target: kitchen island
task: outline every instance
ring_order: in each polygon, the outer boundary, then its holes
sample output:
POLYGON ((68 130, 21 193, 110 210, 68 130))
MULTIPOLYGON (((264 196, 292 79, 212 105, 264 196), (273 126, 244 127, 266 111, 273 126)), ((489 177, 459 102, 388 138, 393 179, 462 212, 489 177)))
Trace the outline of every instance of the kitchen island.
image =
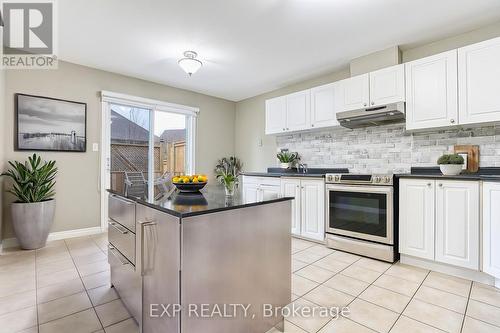
POLYGON ((220 187, 210 187, 200 193, 190 194, 177 193, 158 201, 150 201, 109 192, 109 260, 111 267, 111 281, 126 306, 138 323, 143 333, 196 332, 236 332, 263 333, 275 326, 282 329, 283 317, 280 311, 264 311, 264 309, 284 307, 291 302, 291 203, 292 197, 282 197, 258 202, 244 201, 240 193, 229 199, 220 187))

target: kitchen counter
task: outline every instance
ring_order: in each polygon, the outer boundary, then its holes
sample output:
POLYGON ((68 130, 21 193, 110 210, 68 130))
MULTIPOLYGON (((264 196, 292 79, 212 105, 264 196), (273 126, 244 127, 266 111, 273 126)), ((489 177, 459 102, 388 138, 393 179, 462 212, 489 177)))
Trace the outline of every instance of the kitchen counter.
POLYGON ((255 206, 284 201, 293 200, 293 197, 280 197, 273 199, 268 199, 260 201, 252 201, 248 199, 244 200, 240 189, 236 191, 235 195, 231 198, 226 198, 223 186, 208 185, 198 193, 182 193, 177 190, 168 197, 165 197, 158 200, 146 200, 139 198, 127 196, 108 190, 112 194, 119 195, 144 205, 181 218, 235 209, 255 206))
POLYGON ((332 174, 349 173, 348 169, 344 168, 309 168, 306 173, 299 172, 295 169, 269 168, 268 167, 267 172, 242 172, 241 174, 245 176, 268 177, 305 177, 320 178, 324 178, 326 174, 332 174))
POLYGON ((500 181, 500 168, 492 167, 485 168, 481 168, 477 173, 465 173, 458 175, 451 176, 447 175, 443 175, 438 168, 412 168, 411 173, 405 174, 396 174, 395 177, 398 178, 421 178, 442 179, 459 180, 482 181, 491 181, 495 182, 500 181))

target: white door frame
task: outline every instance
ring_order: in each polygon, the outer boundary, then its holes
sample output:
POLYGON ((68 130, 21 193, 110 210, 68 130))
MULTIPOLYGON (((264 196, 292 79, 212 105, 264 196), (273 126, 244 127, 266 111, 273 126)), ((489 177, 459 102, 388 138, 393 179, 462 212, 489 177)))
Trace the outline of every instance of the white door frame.
MULTIPOLYGON (((154 119, 155 111, 160 111, 188 115, 186 126, 187 131, 186 144, 188 148, 186 152, 186 173, 190 174, 195 173, 196 120, 199 112, 199 108, 139 97, 125 94, 106 91, 101 91, 101 98, 102 105, 101 116, 101 137, 100 144, 101 148, 100 159, 100 170, 99 189, 101 200, 101 230, 106 230, 108 226, 108 198, 107 191, 110 187, 109 171, 110 167, 110 104, 117 104, 136 107, 150 110, 150 134, 149 141, 150 147, 154 145, 154 119)), ((153 181, 154 173, 154 163, 149 163, 148 181, 150 185, 153 181)), ((154 155, 154 150, 149 149, 149 161, 153 161, 154 155)), ((149 198, 153 198, 153 188, 149 186, 149 198)))

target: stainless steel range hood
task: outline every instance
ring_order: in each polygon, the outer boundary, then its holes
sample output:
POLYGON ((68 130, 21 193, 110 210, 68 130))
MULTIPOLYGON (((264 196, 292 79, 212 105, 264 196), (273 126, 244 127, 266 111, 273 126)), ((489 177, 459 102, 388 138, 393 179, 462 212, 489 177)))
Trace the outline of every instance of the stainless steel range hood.
POLYGON ((337 113, 337 119, 341 126, 352 129, 373 126, 377 126, 395 123, 404 122, 405 118, 405 102, 399 102, 397 103, 389 104, 382 106, 375 107, 357 110, 347 111, 337 113))

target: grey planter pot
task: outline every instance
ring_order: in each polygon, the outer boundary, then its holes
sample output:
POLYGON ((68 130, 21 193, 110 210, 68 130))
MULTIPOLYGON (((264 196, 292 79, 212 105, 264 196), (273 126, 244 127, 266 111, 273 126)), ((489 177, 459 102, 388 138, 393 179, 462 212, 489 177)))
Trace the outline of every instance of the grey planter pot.
POLYGON ((13 227, 16 236, 22 249, 37 249, 45 246, 50 229, 54 220, 55 208, 55 199, 42 202, 34 203, 13 203, 11 207, 13 227))

